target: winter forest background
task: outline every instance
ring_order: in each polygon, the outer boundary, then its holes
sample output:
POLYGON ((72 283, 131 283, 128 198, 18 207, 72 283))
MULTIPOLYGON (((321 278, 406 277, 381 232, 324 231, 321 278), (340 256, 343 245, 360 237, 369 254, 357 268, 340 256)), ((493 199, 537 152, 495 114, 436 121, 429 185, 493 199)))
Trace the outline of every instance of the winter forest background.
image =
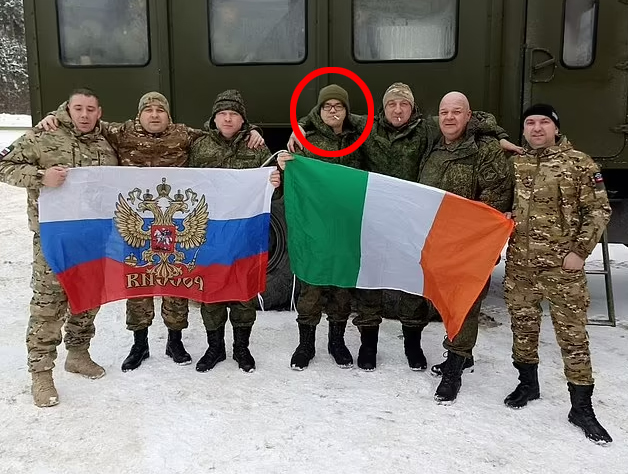
POLYGON ((26 49, 22 0, 1 0, 0 5, 0 113, 15 114, 30 114, 26 49))

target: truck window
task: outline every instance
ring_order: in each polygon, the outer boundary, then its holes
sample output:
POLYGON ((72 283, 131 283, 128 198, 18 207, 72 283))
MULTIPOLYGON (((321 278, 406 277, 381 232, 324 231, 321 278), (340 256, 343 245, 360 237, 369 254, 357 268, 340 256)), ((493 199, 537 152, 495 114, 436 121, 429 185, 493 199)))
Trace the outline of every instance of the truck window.
POLYGON ((597 20, 598 0, 565 0, 564 9, 564 25, 562 61, 565 66, 572 68, 583 68, 591 66, 594 60, 597 28, 597 20))
POLYGON ((354 57, 359 61, 422 60, 452 60, 456 53, 458 18, 458 0, 397 0, 393 2, 378 0, 353 0, 353 23, 354 57))
POLYGON ((143 66, 149 62, 147 0, 57 0, 57 8, 61 63, 66 66, 143 66))
POLYGON ((306 59, 306 0, 209 0, 210 60, 217 65, 255 63, 259 64, 278 63, 300 63, 306 59))

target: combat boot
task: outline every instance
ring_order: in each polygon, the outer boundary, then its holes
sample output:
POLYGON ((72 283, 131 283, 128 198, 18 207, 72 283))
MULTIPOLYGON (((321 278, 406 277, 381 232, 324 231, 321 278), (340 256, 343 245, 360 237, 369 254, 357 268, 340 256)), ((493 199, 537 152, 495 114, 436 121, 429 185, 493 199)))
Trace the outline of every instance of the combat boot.
POLYGON ((255 361, 249 350, 249 343, 252 327, 233 327, 233 359, 237 362, 240 369, 245 372, 249 373, 254 371, 256 367, 255 361))
POLYGON ((408 362, 410 368, 414 371, 424 371, 427 367, 427 361, 421 346, 421 337, 422 329, 417 327, 413 327, 402 325, 402 329, 404 341, 404 349, 408 362))
POLYGON ((315 340, 316 326, 299 323, 298 325, 299 329, 299 344, 292 356, 290 364, 292 369, 301 371, 308 366, 310 361, 315 357, 315 340))
POLYGON ((52 370, 49 370, 41 372, 36 372, 32 373, 32 384, 31 391, 34 403, 38 407, 50 407, 58 404, 59 400, 58 393, 54 385, 52 374, 52 370))
POLYGON ((224 325, 217 329, 212 331, 207 331, 207 336, 208 348, 203 356, 198 361, 196 365, 196 370, 200 372, 206 372, 214 368, 216 364, 226 359, 226 352, 224 336, 225 327, 224 325))
POLYGON ((568 385, 572 407, 568 415, 568 421, 574 425, 582 429, 588 439, 598 444, 604 445, 612 442, 612 438, 608 433, 601 425, 596 418, 591 401, 594 385, 576 385, 569 382, 568 385))
POLYGON ((376 367, 376 361, 378 340, 379 326, 362 326, 359 328, 361 337, 361 344, 358 355, 357 363, 359 368, 366 371, 373 371, 376 367))
MULTIPOLYGON (((433 365, 431 368, 431 375, 438 377, 442 376, 443 368, 446 361, 441 362, 443 363, 433 365)), ((463 373, 467 372, 472 373, 474 372, 474 358, 473 356, 470 358, 465 358, 465 364, 463 368, 463 373)), ((447 350, 443 355, 447 357, 448 353, 447 350)))
POLYGON ((182 342, 182 331, 168 329, 168 338, 166 346, 166 355, 172 358, 175 363, 181 365, 187 365, 191 363, 192 359, 189 353, 185 349, 182 342))
POLYGON ((87 348, 69 348, 68 351, 64 367, 66 371, 79 374, 91 379, 99 379, 105 375, 105 369, 94 362, 91 358, 87 348))
POLYGON ((540 398, 540 389, 538 381, 538 364, 530 364, 515 362, 513 362, 513 366, 519 371, 519 378, 520 382, 512 393, 511 393, 505 398, 504 403, 511 408, 518 409, 526 406, 529 401, 535 400, 540 398))
POLYGON ((443 365, 442 377, 441 381, 436 390, 434 398, 439 404, 445 405, 454 403, 461 387, 463 368, 467 358, 448 350, 447 358, 443 365))
POLYGON ((131 348, 130 352, 126 359, 124 360, 121 368, 123 372, 137 369, 142 363, 146 359, 150 356, 148 342, 148 327, 134 332, 134 343, 131 348))
POLYGON ((353 365, 353 359, 351 354, 344 341, 344 336, 347 323, 345 322, 329 322, 328 345, 328 351, 338 366, 342 368, 351 368, 353 365))

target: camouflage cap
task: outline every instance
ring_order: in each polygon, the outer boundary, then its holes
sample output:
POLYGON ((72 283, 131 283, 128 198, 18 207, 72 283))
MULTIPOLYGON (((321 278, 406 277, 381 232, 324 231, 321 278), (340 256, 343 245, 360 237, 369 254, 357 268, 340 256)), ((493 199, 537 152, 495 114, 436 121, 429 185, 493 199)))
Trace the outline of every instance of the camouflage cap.
POLYGON ((386 91, 383 97, 383 106, 385 107, 387 102, 391 100, 406 100, 410 102, 413 107, 415 103, 414 98, 412 91, 409 86, 405 84, 400 82, 396 82, 391 85, 386 91))
POLYGON ((234 89, 230 89, 218 94, 213 105, 211 121, 212 122, 218 112, 229 110, 234 111, 241 115, 244 121, 247 122, 246 111, 244 102, 240 92, 234 89))
POLYGON ((330 84, 320 90, 318 98, 318 108, 322 107, 328 100, 334 99, 340 101, 344 105, 349 113, 349 98, 348 93, 345 89, 340 86, 336 84, 330 84))
POLYGON ((165 96, 158 92, 153 91, 147 93, 142 96, 139 102, 138 107, 138 116, 146 108, 155 102, 163 107, 170 117, 170 108, 169 103, 165 96))

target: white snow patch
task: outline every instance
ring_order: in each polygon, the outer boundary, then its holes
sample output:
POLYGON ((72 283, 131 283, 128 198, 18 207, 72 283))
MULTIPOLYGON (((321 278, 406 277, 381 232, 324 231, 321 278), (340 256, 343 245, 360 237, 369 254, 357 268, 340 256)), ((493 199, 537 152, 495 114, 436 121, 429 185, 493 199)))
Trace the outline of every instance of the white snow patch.
POLYGON ((0 127, 15 127, 30 128, 32 125, 32 120, 30 115, 16 115, 10 114, 0 113, 0 127))
MULTIPOLYGON (((7 473, 339 473, 625 473, 628 459, 628 313, 628 252, 624 246, 611 246, 618 328, 589 326, 596 381, 594 404, 598 418, 615 439, 606 449, 587 441, 581 432, 567 422, 569 400, 559 352, 549 318, 545 318, 542 331, 540 375, 542 398, 517 412, 503 406, 503 398, 517 385, 517 374, 510 364, 511 332, 501 293, 503 263, 498 266, 483 310, 502 325, 492 328, 482 327, 475 353, 475 373, 465 375, 459 398, 453 406, 439 406, 432 399, 438 380, 427 372, 413 372, 406 366, 399 322, 385 320, 381 328, 377 370, 372 373, 336 368, 326 351, 327 323, 318 326, 317 354, 309 368, 300 373, 289 369, 289 361, 298 339, 294 312, 260 312, 252 336, 251 349, 258 362, 255 374, 242 373, 230 356, 231 330, 227 330, 228 358, 209 373, 197 373, 192 365, 176 366, 164 353, 167 330, 158 316, 150 330, 151 357, 137 370, 124 374, 119 369, 133 339, 125 327, 123 302, 105 305, 99 314, 91 354, 108 372, 102 380, 88 380, 62 370, 66 352, 61 345, 55 377, 61 403, 50 409, 38 409, 32 405, 24 339, 28 319, 30 292, 31 235, 27 229, 24 190, 0 184, 0 322, 0 356, 2 363, 0 373, 0 472, 7 473)), ((184 343, 196 362, 206 349, 205 334, 197 307, 191 307, 190 328, 184 331, 184 343)), ((432 322, 424 332, 423 345, 430 364, 441 362, 443 326, 432 322)), ((605 318, 603 277, 591 276, 592 317, 605 318)), ((359 345, 359 332, 350 325, 346 340, 355 358, 359 345)), ((588 264, 597 267, 602 259, 597 251, 588 264)))

